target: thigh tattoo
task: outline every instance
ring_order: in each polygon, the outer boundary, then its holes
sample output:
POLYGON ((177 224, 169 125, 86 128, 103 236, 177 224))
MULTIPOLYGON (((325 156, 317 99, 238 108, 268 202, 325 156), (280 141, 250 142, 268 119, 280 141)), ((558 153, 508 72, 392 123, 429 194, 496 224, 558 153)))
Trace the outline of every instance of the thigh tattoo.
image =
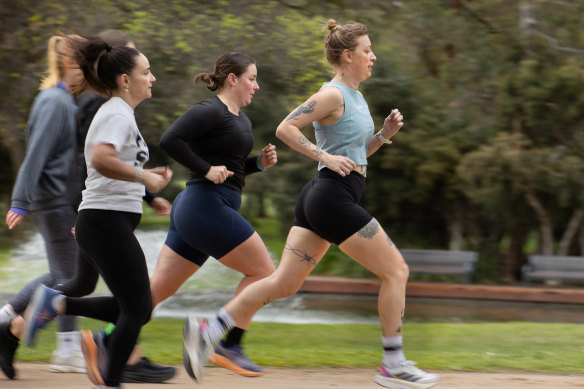
POLYGON ((374 217, 371 221, 360 230, 359 229, 358 234, 359 236, 367 239, 371 239, 376 235, 379 230, 379 224, 374 217))
POLYGON ((292 251, 292 253, 299 257, 300 257, 299 262, 306 261, 308 265, 309 264, 316 264, 316 261, 313 256, 310 255, 305 251, 301 249, 295 249, 288 245, 286 245, 285 249, 292 251))

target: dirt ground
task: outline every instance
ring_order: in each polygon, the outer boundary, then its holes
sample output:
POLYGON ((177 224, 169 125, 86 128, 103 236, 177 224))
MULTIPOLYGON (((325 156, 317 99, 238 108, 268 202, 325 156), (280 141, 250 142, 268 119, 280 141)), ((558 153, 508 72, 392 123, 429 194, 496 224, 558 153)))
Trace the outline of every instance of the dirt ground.
MULTIPOLYGON (((125 384, 124 389, 190 389, 198 387, 206 389, 277 389, 355 388, 381 388, 372 381, 374 370, 342 368, 338 369, 310 369, 268 368, 263 376, 255 378, 246 378, 217 367, 206 367, 204 383, 195 384, 187 375, 181 365, 177 367, 177 376, 163 384, 125 384)), ((495 389, 545 389, 584 388, 584 375, 562 376, 533 374, 442 372, 441 383, 434 388, 495 389)), ((18 380, 8 380, 4 377, 0 378, 0 389, 64 389, 85 389, 93 387, 85 375, 79 374, 49 373, 47 364, 20 363, 15 365, 18 371, 18 380)))

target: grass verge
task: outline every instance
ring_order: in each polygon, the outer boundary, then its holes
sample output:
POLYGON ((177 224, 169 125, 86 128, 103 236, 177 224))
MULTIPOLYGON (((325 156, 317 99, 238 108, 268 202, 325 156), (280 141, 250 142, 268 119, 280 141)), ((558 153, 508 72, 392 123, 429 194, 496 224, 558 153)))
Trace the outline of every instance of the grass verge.
MULTIPOLYGON (((416 361, 423 368, 447 371, 472 371, 491 372, 511 370, 562 374, 580 374, 584 363, 584 348, 581 341, 584 337, 584 327, 577 324, 511 323, 450 324, 436 323, 422 324, 414 323, 406 325, 405 342, 405 351, 408 358, 416 361)), ((333 367, 375 367, 381 359, 380 327, 375 325, 348 324, 344 325, 252 323, 245 340, 246 350, 250 358, 265 366, 279 366, 320 368, 333 367)), ((144 327, 139 341, 146 356, 159 363, 176 364, 182 361, 182 320, 156 318, 144 327)), ((17 360, 48 362, 55 345, 54 322, 45 330, 40 332, 36 349, 20 347, 17 353, 17 360)), ((103 326, 102 322, 82 318, 81 327, 95 330, 103 326)))

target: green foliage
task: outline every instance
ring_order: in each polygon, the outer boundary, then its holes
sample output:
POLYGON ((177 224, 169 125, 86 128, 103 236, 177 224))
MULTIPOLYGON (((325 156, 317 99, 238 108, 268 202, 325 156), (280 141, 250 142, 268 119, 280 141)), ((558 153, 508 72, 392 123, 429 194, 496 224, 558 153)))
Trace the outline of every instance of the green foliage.
MULTIPOLYGON (((546 239, 554 248, 563 237, 570 238, 568 254, 581 255, 583 251, 567 227, 582 206, 584 167, 584 94, 584 40, 580 24, 584 9, 575 2, 441 1, 390 2, 383 0, 288 1, 246 1, 136 0, 122 3, 110 0, 89 0, 81 2, 37 1, 32 12, 27 1, 0 0, 3 12, 0 30, 2 72, 0 76, 0 155, 5 156, 0 173, 0 202, 8 202, 14 177, 24 154, 24 129, 31 104, 46 66, 46 41, 55 31, 93 33, 110 27, 125 30, 148 57, 157 80, 152 97, 135 110, 139 126, 151 146, 153 162, 172 166, 177 180, 184 180, 187 172, 156 149, 162 132, 193 103, 212 95, 204 86, 193 86, 193 75, 212 70, 217 57, 223 52, 237 50, 250 54, 257 61, 260 90, 246 111, 254 126, 256 152, 268 143, 278 146, 279 164, 267 172, 250 176, 246 186, 247 203, 242 210, 247 217, 277 217, 283 237, 291 226, 296 195, 316 171, 316 163, 284 146, 273 134, 279 122, 330 78, 331 70, 323 54, 323 24, 331 17, 342 23, 353 20, 367 24, 377 58, 372 77, 361 85, 378 129, 392 108, 400 108, 406 124, 390 146, 385 146, 369 159, 369 177, 362 203, 382 224, 399 247, 456 248, 480 251, 479 280, 490 282, 517 278, 516 270, 528 253, 546 248, 522 245, 530 234, 552 231, 546 239)), ((362 269, 331 248, 330 261, 347 264, 350 273, 362 269)), ((163 193, 172 200, 182 187, 174 185, 163 193)), ((328 271, 328 256, 320 266, 328 271)), ((306 127, 305 134, 312 139, 312 130, 306 127)))

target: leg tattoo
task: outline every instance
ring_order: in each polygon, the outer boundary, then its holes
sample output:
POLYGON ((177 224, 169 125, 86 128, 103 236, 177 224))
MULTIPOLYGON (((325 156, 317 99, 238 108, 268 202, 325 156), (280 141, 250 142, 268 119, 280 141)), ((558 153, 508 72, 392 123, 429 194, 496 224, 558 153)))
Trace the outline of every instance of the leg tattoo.
POLYGON ((386 238, 388 243, 390 247, 394 245, 393 241, 391 239, 387 233, 386 234, 386 238))
POLYGON ((285 249, 292 251, 296 256, 300 257, 299 262, 306 261, 307 263, 312 265, 317 263, 313 256, 307 254, 304 250, 298 249, 293 248, 288 245, 286 245, 285 249))
POLYGON ((369 223, 360 230, 359 229, 358 234, 359 236, 370 240, 371 239, 376 235, 379 230, 379 225, 377 221, 373 218, 369 223))

